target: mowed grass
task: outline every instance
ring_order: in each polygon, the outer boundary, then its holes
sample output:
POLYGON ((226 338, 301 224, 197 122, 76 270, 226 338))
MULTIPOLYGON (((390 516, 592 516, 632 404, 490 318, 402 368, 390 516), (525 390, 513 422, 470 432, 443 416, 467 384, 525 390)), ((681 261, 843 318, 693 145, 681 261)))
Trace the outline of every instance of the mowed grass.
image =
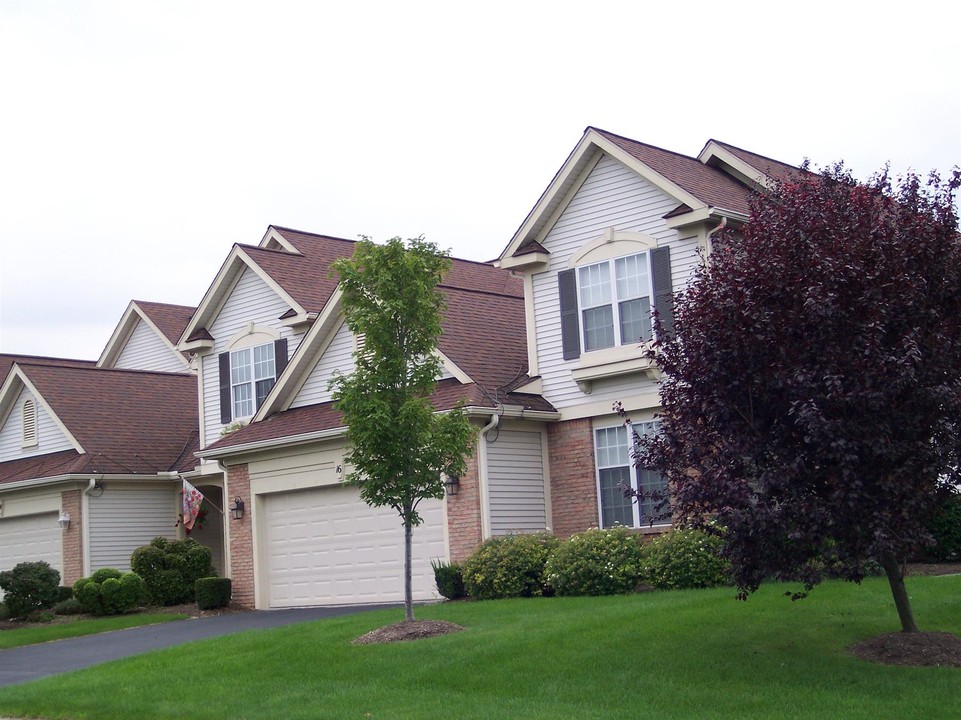
POLYGON ((0 632, 0 649, 4 649, 117 630, 184 619, 189 616, 180 614, 134 614, 72 621, 48 624, 29 624, 24 627, 0 632))
MULTIPOLYGON (((781 595, 788 586, 768 585, 746 602, 736 602, 730 589, 657 593, 605 598, 566 598, 442 604, 418 609, 419 619, 445 619, 468 627, 466 632, 408 643, 356 647, 350 641, 369 630, 402 619, 401 611, 382 611, 199 642, 32 683, 0 689, 0 714, 52 718, 184 718, 226 719, 289 718, 779 718, 957 718, 961 669, 888 667, 861 661, 845 653, 850 643, 899 628, 886 581, 872 578, 859 587, 834 581, 817 588, 807 600, 792 602, 781 595)), ((961 633, 961 576, 909 579, 909 589, 921 628, 961 633)))

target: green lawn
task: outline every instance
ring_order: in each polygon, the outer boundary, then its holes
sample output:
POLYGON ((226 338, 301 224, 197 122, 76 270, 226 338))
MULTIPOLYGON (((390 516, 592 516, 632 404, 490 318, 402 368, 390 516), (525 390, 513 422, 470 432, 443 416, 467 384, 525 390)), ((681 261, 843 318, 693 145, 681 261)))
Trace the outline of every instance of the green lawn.
MULTIPOLYGON (((419 609, 419 617, 450 620, 468 627, 466 632, 411 643, 355 647, 350 640, 376 627, 401 619, 403 611, 383 611, 200 642, 41 681, 0 689, 0 715, 58 718, 202 718, 206 720, 272 718, 779 718, 936 718, 957 716, 961 669, 886 667, 848 657, 844 647, 855 641, 899 628, 885 580, 869 579, 860 587, 833 581, 817 588, 807 600, 794 602, 781 596, 786 586, 768 586, 745 603, 734 601, 731 589, 646 594, 611 598, 546 599, 444 604, 419 609)), ((961 633, 961 576, 910 578, 908 585, 921 628, 961 633)))
POLYGON ((5 630, 0 633, 0 649, 4 649, 69 638, 146 625, 185 619, 187 615, 173 614, 133 614, 110 617, 78 620, 69 622, 45 624, 29 624, 21 629, 5 630))

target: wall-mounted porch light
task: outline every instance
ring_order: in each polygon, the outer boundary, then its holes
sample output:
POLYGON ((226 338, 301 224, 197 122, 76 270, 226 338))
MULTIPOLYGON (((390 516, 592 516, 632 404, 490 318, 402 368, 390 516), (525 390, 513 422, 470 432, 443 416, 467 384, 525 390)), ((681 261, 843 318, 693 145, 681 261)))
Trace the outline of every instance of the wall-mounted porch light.
POLYGON ((238 496, 229 507, 230 512, 233 519, 238 520, 243 518, 245 510, 245 502, 238 496))
POLYGON ((58 519, 58 524, 61 530, 65 531, 69 528, 70 522, 70 517, 68 512, 62 509, 58 519))
POLYGON ((460 478, 456 475, 451 475, 445 477, 444 484, 445 490, 449 496, 455 496, 458 494, 460 483, 460 478))

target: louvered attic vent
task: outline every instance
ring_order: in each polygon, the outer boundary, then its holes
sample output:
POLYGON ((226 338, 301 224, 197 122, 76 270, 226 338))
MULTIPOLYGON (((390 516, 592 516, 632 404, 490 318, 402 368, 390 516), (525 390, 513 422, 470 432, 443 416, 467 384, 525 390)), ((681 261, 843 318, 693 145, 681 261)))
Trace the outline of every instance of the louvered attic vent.
POLYGON ((37 420, 36 405, 34 400, 30 399, 26 399, 22 407, 23 435, 22 446, 26 448, 38 445, 37 420))

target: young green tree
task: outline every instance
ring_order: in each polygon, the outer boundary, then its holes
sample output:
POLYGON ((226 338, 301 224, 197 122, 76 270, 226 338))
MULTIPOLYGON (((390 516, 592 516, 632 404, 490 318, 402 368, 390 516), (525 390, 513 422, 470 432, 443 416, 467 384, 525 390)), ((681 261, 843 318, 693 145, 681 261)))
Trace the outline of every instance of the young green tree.
POLYGON ((756 197, 749 223, 739 232, 723 232, 716 251, 675 305, 673 335, 661 339, 653 354, 663 372, 661 436, 646 442, 638 460, 669 475, 674 513, 697 524, 711 517, 725 528, 726 551, 743 598, 769 577, 801 578, 809 590, 829 566, 851 581, 861 580, 868 560, 877 560, 887 575, 904 632, 917 631, 901 568, 906 555, 930 539, 925 524, 942 490, 958 482, 961 453, 961 251, 954 198, 961 179, 957 171, 948 182, 909 175, 894 187, 885 173, 861 184, 839 165, 818 175, 812 173, 756 197))
POLYGON ((338 375, 331 380, 335 407, 343 414, 350 446, 345 460, 354 467, 345 481, 359 486, 362 498, 371 506, 389 506, 398 512, 404 527, 406 620, 413 620, 411 569, 413 528, 423 522, 417 507, 423 499, 444 497, 442 474, 462 475, 472 446, 473 428, 459 407, 436 413, 430 397, 442 370, 435 351, 442 329, 443 297, 437 288, 452 261, 433 244, 418 237, 405 242, 397 237, 380 246, 365 238, 356 245, 354 256, 336 261, 331 268, 339 277, 347 326, 359 339, 354 371, 349 375, 338 375))

